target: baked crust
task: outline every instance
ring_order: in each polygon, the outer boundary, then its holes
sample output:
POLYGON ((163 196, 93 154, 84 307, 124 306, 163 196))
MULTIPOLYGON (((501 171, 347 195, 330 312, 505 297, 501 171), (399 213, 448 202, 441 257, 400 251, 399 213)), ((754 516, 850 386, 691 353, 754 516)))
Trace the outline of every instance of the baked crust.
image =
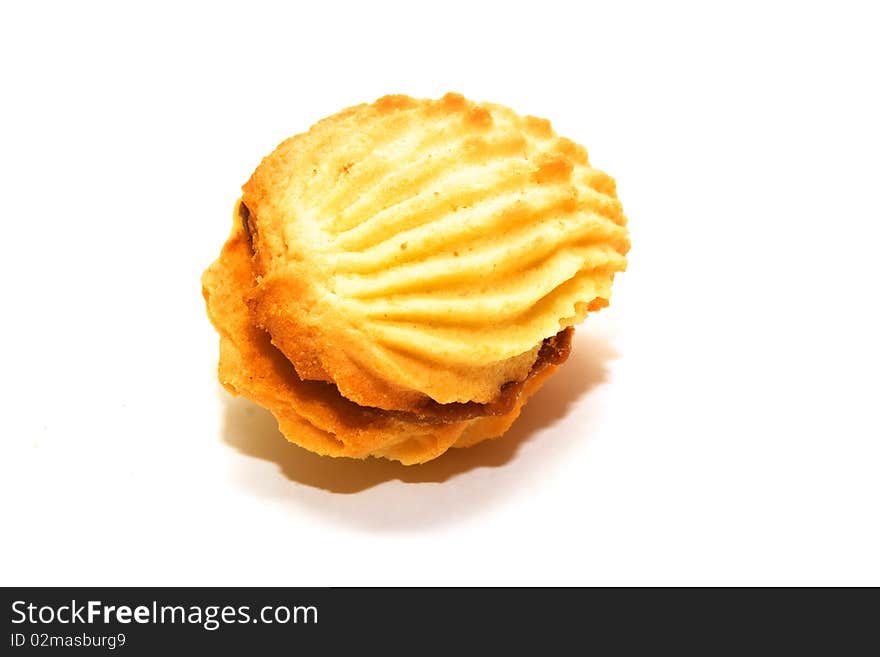
POLYGON ((281 431, 288 440, 319 454, 360 458, 378 455, 410 465, 435 458, 453 446, 467 446, 503 434, 519 414, 524 403, 554 371, 567 352, 563 345, 555 357, 547 357, 543 366, 529 376, 505 412, 489 408, 483 410, 492 414, 449 421, 438 421, 437 415, 421 417, 417 415, 360 406, 342 396, 336 387, 326 382, 303 380, 281 351, 275 348, 264 330, 256 326, 247 302, 255 284, 249 237, 238 219, 219 257, 203 274, 202 281, 209 317, 220 335, 219 380, 231 393, 244 396, 265 407, 276 417, 281 431))
POLYGON ((454 93, 436 101, 394 96, 344 110, 283 143, 263 161, 243 188, 241 216, 250 233, 255 284, 246 297, 253 317, 304 380, 332 382, 343 396, 361 406, 413 413, 431 402, 487 404, 497 400, 505 383, 525 381, 536 362, 543 340, 583 320, 588 311, 607 306, 614 274, 625 269, 629 240, 613 179, 590 166, 585 149, 555 134, 547 121, 518 115, 503 106, 473 103, 454 93))

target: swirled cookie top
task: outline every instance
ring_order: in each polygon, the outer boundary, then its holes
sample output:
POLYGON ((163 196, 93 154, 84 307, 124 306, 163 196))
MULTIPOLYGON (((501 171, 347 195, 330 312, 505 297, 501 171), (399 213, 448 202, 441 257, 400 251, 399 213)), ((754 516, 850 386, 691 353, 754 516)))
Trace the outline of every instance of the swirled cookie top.
MULTIPOLYGON (((607 306, 614 274, 625 269, 629 244, 624 215, 611 177, 590 166, 585 148, 556 134, 547 120, 520 115, 501 105, 471 102, 456 93, 436 101, 390 96, 345 110, 316 124, 309 132, 288 139, 263 161, 244 188, 243 202, 252 213, 257 277, 268 291, 272 281, 288 280, 289 304, 276 301, 263 317, 278 346, 287 353, 282 334, 293 325, 311 325, 311 331, 292 330, 301 343, 303 335, 321 336, 310 358, 333 379, 333 350, 394 385, 415 389, 439 401, 487 401, 493 388, 528 371, 542 340, 583 319, 588 311, 607 306)), ((303 363, 302 343, 292 348, 303 363)))

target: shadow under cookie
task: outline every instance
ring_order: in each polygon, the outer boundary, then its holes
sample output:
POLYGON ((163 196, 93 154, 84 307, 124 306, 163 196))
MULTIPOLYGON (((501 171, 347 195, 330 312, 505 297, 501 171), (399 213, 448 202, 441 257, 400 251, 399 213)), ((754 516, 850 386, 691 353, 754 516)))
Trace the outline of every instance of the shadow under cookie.
POLYGON ((603 339, 586 334, 576 336, 570 360, 526 404, 518 420, 504 436, 464 449, 452 449, 436 459, 417 466, 405 466, 397 462, 373 458, 362 460, 321 456, 301 448, 285 439, 271 413, 245 399, 232 396, 221 389, 224 406, 223 441, 243 454, 275 463, 286 478, 297 483, 335 493, 348 494, 357 493, 392 480, 413 484, 443 482, 477 468, 504 466, 514 458, 522 445, 541 430, 552 425, 567 413, 569 406, 606 381, 608 362, 617 356, 612 347, 603 339))

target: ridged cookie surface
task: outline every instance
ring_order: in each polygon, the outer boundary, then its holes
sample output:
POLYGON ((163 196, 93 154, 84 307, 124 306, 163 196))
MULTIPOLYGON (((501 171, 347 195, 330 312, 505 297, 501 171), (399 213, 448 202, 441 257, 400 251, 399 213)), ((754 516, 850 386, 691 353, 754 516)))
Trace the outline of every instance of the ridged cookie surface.
POLYGON ((240 214, 253 250, 254 287, 248 294, 251 316, 295 368, 300 379, 333 382, 344 397, 362 406, 410 411, 426 401, 490 403, 506 383, 525 380, 536 360, 542 341, 608 303, 614 273, 624 270, 629 244, 624 216, 612 178, 591 166, 584 148, 556 135, 547 121, 519 115, 500 105, 471 103, 455 93, 436 101, 393 96, 345 110, 281 144, 258 168, 244 187, 240 214))
POLYGON ((516 418, 528 397, 537 390, 557 367, 550 363, 529 377, 506 411, 497 415, 446 422, 420 421, 402 414, 362 407, 341 396, 335 386, 322 382, 302 380, 290 362, 270 342, 268 335, 256 326, 246 301, 255 284, 250 245, 241 225, 237 220, 220 256, 203 275, 202 282, 209 315, 221 338, 219 377, 226 388, 263 406, 273 413, 283 434, 291 441, 319 454, 352 457, 381 456, 408 464, 424 462, 438 456, 453 446, 466 446, 503 434, 516 418))

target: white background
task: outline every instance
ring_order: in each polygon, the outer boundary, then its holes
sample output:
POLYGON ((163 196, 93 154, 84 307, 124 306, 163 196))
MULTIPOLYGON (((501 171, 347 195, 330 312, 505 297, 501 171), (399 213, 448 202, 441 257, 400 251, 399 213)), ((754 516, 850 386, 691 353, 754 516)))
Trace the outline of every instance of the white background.
POLYGON ((188 4, 5 3, 0 11, 2 94, 0 177, 3 190, 0 490, 0 583, 8 585, 677 584, 880 584, 880 467, 878 272, 880 161, 877 22, 868 3, 634 4, 472 3, 245 5, 188 4), (205 315, 198 276, 219 252, 241 184, 277 142, 346 106, 394 92, 433 98, 451 90, 551 119, 557 131, 587 145, 593 164, 615 176, 632 231, 631 269, 617 279, 611 307, 590 318, 577 336, 571 361, 532 402, 508 437, 419 467, 324 459, 285 443, 267 412, 221 391, 215 377, 218 340, 205 315))

